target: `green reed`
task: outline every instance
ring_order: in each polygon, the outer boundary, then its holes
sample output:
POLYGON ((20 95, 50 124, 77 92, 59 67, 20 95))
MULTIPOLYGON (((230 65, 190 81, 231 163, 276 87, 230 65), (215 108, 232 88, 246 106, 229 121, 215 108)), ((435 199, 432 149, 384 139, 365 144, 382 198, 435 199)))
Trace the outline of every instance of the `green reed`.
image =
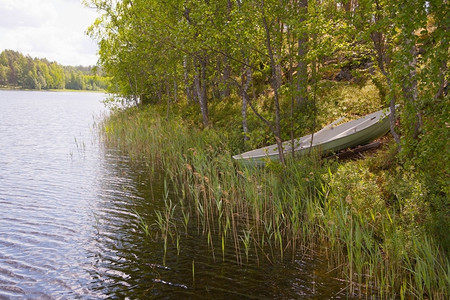
MULTIPOLYGON (((125 150, 133 158, 145 161, 151 171, 163 169, 168 179, 176 189, 179 202, 172 203, 165 183, 164 208, 156 212, 158 229, 164 241, 164 259, 166 254, 169 238, 176 243, 179 254, 183 239, 180 229, 187 235, 191 223, 204 235, 214 257, 218 248, 224 261, 227 246, 233 248, 237 263, 243 263, 243 255, 248 263, 251 254, 259 255, 273 262, 294 256, 296 251, 316 251, 330 260, 330 269, 340 272, 348 281, 349 292, 361 295, 375 293, 382 298, 389 298, 393 296, 444 299, 449 290, 449 261, 432 239, 422 234, 407 240, 400 224, 400 217, 393 209, 378 199, 358 202, 358 197, 362 199, 378 195, 370 183, 371 177, 358 182, 358 175, 352 180, 353 169, 340 176, 335 165, 321 163, 316 156, 288 162, 288 167, 244 168, 234 162, 231 157, 230 144, 225 133, 212 129, 202 131, 185 125, 180 119, 166 120, 159 117, 149 109, 139 110, 134 109, 112 115, 103 126, 104 140, 125 150), (346 195, 339 191, 350 191, 354 193, 346 195), (177 226, 177 218, 181 220, 182 226, 177 226)), ((194 261, 192 268, 194 282, 194 261)))

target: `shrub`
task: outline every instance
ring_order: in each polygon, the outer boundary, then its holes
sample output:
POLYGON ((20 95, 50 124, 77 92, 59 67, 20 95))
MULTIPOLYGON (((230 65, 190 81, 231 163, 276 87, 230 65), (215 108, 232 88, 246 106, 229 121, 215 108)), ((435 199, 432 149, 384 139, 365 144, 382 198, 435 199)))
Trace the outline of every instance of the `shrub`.
POLYGON ((366 220, 371 220, 372 225, 377 227, 377 216, 385 211, 385 203, 382 197, 383 193, 377 182, 377 178, 362 161, 353 161, 339 166, 335 174, 331 175, 329 182, 330 193, 328 199, 328 205, 332 208, 336 209, 343 205, 349 208, 355 216, 359 216, 366 220))

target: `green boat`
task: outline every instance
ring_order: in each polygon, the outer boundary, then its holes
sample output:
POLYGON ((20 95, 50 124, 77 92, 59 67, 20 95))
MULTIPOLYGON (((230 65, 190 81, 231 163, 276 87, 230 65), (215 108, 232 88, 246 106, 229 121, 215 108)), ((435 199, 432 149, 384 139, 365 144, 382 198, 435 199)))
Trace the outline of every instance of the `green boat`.
MULTIPOLYGON (((306 154, 313 150, 319 151, 324 155, 337 152, 345 149, 367 144, 376 139, 384 135, 389 131, 390 127, 389 117, 390 109, 385 109, 370 114, 356 120, 351 121, 335 126, 342 118, 326 126, 322 129, 312 134, 295 139, 294 143, 287 141, 283 143, 283 151, 286 156, 292 155, 301 156, 306 154)), ((277 144, 276 144, 233 156, 233 158, 247 165, 263 165, 269 160, 280 160, 277 144)))

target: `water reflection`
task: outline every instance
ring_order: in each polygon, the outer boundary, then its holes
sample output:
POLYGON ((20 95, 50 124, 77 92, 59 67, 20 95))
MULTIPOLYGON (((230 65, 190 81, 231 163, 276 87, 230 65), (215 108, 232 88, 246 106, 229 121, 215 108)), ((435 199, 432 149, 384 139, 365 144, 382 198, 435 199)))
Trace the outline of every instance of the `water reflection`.
MULTIPOLYGON (((181 234, 179 249, 174 241, 169 240, 165 265, 163 241, 155 236, 157 232, 155 211, 163 207, 164 171, 150 171, 138 162, 133 162, 117 149, 100 143, 93 125, 98 119, 91 117, 104 110, 100 101, 103 95, 94 94, 0 91, 0 298, 22 299, 73 298, 89 299, 206 298, 257 299, 264 298, 336 298, 345 296, 346 284, 332 278, 332 274, 327 274, 327 264, 316 257, 297 256, 294 261, 272 264, 262 256, 250 255, 248 264, 237 265, 233 245, 227 246, 223 256, 219 246, 213 251, 194 223, 190 224, 187 234, 181 234), (145 235, 140 219, 149 225, 150 235, 145 235)), ((180 200, 175 194, 169 194, 175 204, 180 200)), ((178 228, 184 228, 179 221, 178 228)))
MULTIPOLYGON (((192 222, 187 235, 181 234, 179 254, 175 240, 169 242, 166 261, 164 265, 163 241, 156 238, 157 226, 150 226, 151 236, 146 236, 139 223, 141 218, 151 225, 156 222, 155 210, 163 209, 164 179, 164 172, 152 172, 135 162, 131 162, 125 157, 118 158, 117 152, 105 154, 105 165, 108 170, 102 180, 100 199, 95 209, 99 221, 98 230, 92 255, 97 255, 96 263, 92 270, 92 276, 98 279, 93 288, 105 295, 121 298, 170 298, 174 299, 195 298, 257 299, 266 298, 339 298, 346 294, 340 290, 345 290, 345 284, 334 279, 327 272, 327 263, 315 257, 298 254, 293 261, 272 264, 263 257, 250 256, 249 262, 241 266, 237 264, 234 249, 229 245, 223 257, 221 250, 212 251, 205 237, 192 222)), ((178 198, 171 193, 173 203, 178 202, 178 198)), ((178 228, 183 228, 179 219, 178 228)))
POLYGON ((89 211, 89 204, 95 200, 91 192, 97 172, 98 144, 91 143, 93 114, 100 113, 103 107, 100 101, 103 95, 99 94, 91 94, 7 91, 0 91, 0 243, 0 297, 11 298, 57 298, 72 295, 90 295, 84 292, 90 281, 90 276, 84 270, 81 263, 84 259, 85 252, 83 247, 91 229, 89 211), (81 144, 86 154, 78 155, 81 144), (78 144, 73 140, 78 139, 78 144))

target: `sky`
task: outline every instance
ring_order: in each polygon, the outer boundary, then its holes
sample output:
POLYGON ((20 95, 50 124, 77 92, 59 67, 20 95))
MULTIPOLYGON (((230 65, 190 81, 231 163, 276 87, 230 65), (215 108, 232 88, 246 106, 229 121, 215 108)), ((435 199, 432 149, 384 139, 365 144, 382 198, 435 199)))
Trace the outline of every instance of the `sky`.
POLYGON ((0 52, 6 49, 18 51, 25 55, 29 55, 34 58, 45 58, 63 65, 82 66, 95 65, 97 61, 97 54, 98 48, 96 42, 85 34, 87 27, 93 23, 97 16, 96 10, 83 5, 81 0, 0 0, 0 52))

